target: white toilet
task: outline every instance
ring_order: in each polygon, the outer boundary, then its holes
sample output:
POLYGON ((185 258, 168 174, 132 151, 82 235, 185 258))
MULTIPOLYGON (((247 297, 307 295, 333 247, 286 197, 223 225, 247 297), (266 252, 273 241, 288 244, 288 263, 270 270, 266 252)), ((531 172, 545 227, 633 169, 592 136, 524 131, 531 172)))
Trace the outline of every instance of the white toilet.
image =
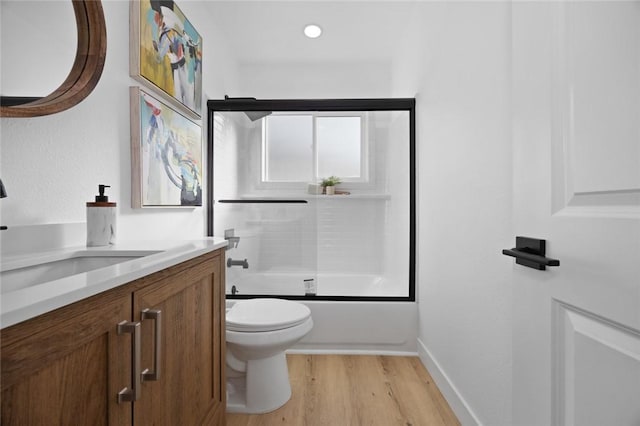
POLYGON ((291 390, 286 359, 284 351, 289 348, 308 333, 313 327, 311 313, 308 307, 301 303, 281 299, 257 298, 238 301, 226 312, 226 335, 227 411, 238 413, 264 413, 272 411, 284 405, 291 396, 291 390))

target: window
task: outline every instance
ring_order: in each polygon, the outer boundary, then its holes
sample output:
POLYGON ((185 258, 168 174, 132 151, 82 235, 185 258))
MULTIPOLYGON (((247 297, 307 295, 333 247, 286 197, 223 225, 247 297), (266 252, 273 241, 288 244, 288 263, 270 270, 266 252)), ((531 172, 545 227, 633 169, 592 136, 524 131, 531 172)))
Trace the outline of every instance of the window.
POLYGON ((327 177, 333 175, 349 180, 362 178, 362 155, 361 122, 360 117, 316 117, 316 153, 317 177, 327 177))
POLYGON ((312 117, 301 115, 276 115, 267 117, 263 141, 263 180, 269 182, 304 182, 312 179, 312 171, 310 162, 313 152, 313 146, 312 117))
POLYGON ((368 181, 367 170, 367 150, 364 127, 364 113, 333 114, 325 113, 290 114, 291 113, 268 115, 263 122, 262 163, 262 181, 267 183, 288 182, 303 182, 318 181, 326 177, 334 175, 340 177, 343 182, 364 182, 368 181))

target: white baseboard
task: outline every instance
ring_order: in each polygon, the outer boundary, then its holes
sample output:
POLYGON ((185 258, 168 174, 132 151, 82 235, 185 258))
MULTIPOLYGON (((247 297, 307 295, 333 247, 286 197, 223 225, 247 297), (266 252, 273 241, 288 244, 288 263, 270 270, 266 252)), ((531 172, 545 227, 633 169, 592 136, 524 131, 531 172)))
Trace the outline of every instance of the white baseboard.
POLYGON ((287 354, 317 355, 368 355, 391 356, 406 356, 415 357, 419 355, 415 352, 399 351, 371 350, 347 349, 307 349, 303 348, 301 349, 293 349, 285 350, 287 354))
POLYGON ((417 338, 418 355, 423 364, 429 372, 437 385, 440 391, 463 426, 481 426, 481 423, 469 405, 464 399, 460 393, 436 360, 421 340, 417 338))

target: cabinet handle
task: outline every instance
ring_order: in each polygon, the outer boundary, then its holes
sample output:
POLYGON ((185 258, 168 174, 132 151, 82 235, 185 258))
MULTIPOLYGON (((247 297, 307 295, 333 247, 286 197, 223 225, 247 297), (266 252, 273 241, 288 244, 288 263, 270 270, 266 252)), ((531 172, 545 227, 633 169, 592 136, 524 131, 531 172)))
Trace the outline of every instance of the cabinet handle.
POLYGON ((118 403, 135 401, 139 399, 141 389, 139 382, 141 379, 141 322, 134 322, 122 321, 117 326, 117 334, 120 335, 127 333, 132 335, 132 347, 131 388, 125 387, 118 394, 118 403))
POLYGON ((152 319, 155 321, 154 343, 154 370, 150 371, 146 368, 142 373, 142 381, 156 381, 160 379, 161 351, 162 322, 161 320, 162 314, 161 310, 144 309, 141 313, 141 320, 152 319))

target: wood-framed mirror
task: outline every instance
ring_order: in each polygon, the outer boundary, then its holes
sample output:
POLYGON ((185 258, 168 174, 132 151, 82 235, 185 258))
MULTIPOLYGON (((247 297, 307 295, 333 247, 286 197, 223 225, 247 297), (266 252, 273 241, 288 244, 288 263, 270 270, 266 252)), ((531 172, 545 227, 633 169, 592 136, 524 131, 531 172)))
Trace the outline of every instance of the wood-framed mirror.
POLYGON ((101 0, 72 0, 77 27, 77 49, 75 59, 69 75, 58 88, 48 95, 40 98, 14 96, 10 97, 2 97, 0 109, 0 117, 37 117, 57 113, 75 106, 90 94, 97 84, 101 76, 105 64, 107 43, 106 26, 101 0))

